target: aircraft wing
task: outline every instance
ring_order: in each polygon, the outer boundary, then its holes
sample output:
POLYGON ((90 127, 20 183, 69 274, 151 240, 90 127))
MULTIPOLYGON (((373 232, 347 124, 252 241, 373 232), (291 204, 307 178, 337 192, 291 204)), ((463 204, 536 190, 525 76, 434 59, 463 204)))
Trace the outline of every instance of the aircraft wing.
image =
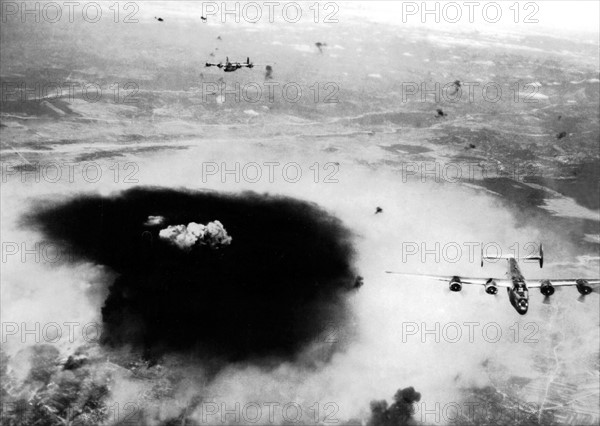
POLYGON ((541 287, 542 283, 545 281, 550 281, 551 285, 556 287, 559 286, 574 286, 578 284, 577 280, 578 281, 585 281, 589 285, 596 285, 600 284, 600 279, 561 279, 557 280, 537 280, 539 282, 527 281, 527 287, 532 288, 537 288, 541 287))
MULTIPOLYGON (((484 278, 466 277, 458 276, 462 284, 481 285, 485 285, 488 281, 493 280, 498 287, 503 287, 512 288, 513 284, 511 280, 508 280, 504 278, 484 278)), ((408 277, 429 279, 442 281, 449 282, 456 277, 452 276, 425 275, 419 274, 412 274, 390 271, 386 271, 386 273, 400 275, 408 277)))

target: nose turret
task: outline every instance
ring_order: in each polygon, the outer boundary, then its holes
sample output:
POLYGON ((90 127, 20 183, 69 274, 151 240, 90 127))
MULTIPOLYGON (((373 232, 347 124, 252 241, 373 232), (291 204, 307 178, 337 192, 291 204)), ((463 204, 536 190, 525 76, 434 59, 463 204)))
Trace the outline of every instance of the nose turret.
POLYGON ((520 315, 524 315, 527 313, 528 309, 528 300, 526 299, 519 299, 516 304, 515 306, 517 311, 520 315))

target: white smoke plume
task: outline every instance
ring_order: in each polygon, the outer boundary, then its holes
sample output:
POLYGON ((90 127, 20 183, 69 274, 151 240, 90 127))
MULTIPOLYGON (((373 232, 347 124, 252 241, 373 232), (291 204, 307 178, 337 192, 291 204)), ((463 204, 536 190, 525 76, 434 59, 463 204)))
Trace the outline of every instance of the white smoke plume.
POLYGON ((159 237, 168 241, 183 250, 189 250, 196 244, 209 246, 210 248, 215 249, 231 244, 232 237, 230 237, 220 221, 216 220, 208 223, 207 225, 191 222, 187 226, 179 225, 169 226, 159 232, 159 237))
POLYGON ((143 224, 146 226, 153 226, 162 224, 164 221, 164 217, 162 216, 148 216, 148 218, 146 222, 143 224))

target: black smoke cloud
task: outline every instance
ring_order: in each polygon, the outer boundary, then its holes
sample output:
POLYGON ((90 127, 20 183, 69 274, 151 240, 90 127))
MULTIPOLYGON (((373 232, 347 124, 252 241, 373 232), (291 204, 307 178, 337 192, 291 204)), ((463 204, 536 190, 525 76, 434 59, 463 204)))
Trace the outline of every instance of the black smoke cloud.
POLYGON ((210 192, 195 192, 158 188, 135 188, 111 196, 81 195, 60 203, 40 203, 36 212, 25 218, 24 224, 35 227, 50 241, 66 245, 66 249, 76 254, 74 261, 89 261, 111 267, 119 275, 110 287, 102 312, 103 322, 102 343, 114 347, 129 346, 144 350, 147 358, 175 352, 204 358, 213 357, 226 361, 239 361, 276 358, 291 359, 328 328, 346 323, 348 316, 345 302, 356 278, 353 263, 352 233, 337 219, 314 204, 286 197, 264 195, 248 192, 235 195, 210 192), (190 250, 182 250, 158 237, 159 231, 168 226, 191 222, 208 223, 218 219, 232 238, 232 244, 217 250, 198 244, 190 250), (159 224, 147 221, 150 216, 164 218, 159 224))
POLYGON ((414 404, 420 401, 421 397, 420 393, 415 391, 414 387, 408 387, 397 391, 394 397, 394 401, 390 406, 385 400, 375 401, 371 401, 371 417, 367 423, 368 426, 398 426, 414 424, 413 420, 413 416, 415 412, 414 404))

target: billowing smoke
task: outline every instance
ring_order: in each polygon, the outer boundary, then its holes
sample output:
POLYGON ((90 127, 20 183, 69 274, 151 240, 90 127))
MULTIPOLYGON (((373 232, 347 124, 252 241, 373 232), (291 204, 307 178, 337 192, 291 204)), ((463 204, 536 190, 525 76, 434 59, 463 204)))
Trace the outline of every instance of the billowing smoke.
POLYGON ((2 425, 13 426, 41 424, 49 426, 57 426, 70 424, 81 426, 97 426, 111 420, 109 410, 105 410, 111 374, 110 363, 100 362, 96 359, 93 364, 79 352, 65 360, 61 359, 58 348, 49 344, 41 344, 20 350, 13 358, 11 371, 5 367, 0 369, 0 375, 3 385, 3 401, 10 401, 3 404, 2 425))
POLYGON ((53 243, 67 243, 77 262, 83 260, 107 266, 119 275, 110 286, 102 311, 103 327, 102 342, 114 348, 127 347, 139 348, 149 360, 159 359, 164 354, 186 353, 199 360, 241 361, 283 359, 292 360, 329 327, 343 328, 348 314, 345 295, 352 291, 358 275, 353 268, 354 251, 351 232, 337 219, 314 204, 287 197, 277 197, 246 192, 238 195, 209 192, 193 192, 154 188, 136 188, 112 196, 84 195, 40 210, 29 217, 28 225, 36 225, 53 243))
POLYGON ((187 225, 180 225, 170 226, 159 231, 159 237, 167 241, 183 250, 189 251, 195 244, 206 246, 215 249, 231 244, 232 239, 227 233, 220 221, 216 220, 205 225, 192 222, 187 225))
POLYGON ((415 413, 415 403, 420 401, 421 397, 420 393, 415 391, 414 387, 408 387, 397 391, 394 397, 394 401, 390 406, 385 400, 371 401, 371 416, 367 424, 369 426, 400 426, 413 424, 412 420, 415 413))

